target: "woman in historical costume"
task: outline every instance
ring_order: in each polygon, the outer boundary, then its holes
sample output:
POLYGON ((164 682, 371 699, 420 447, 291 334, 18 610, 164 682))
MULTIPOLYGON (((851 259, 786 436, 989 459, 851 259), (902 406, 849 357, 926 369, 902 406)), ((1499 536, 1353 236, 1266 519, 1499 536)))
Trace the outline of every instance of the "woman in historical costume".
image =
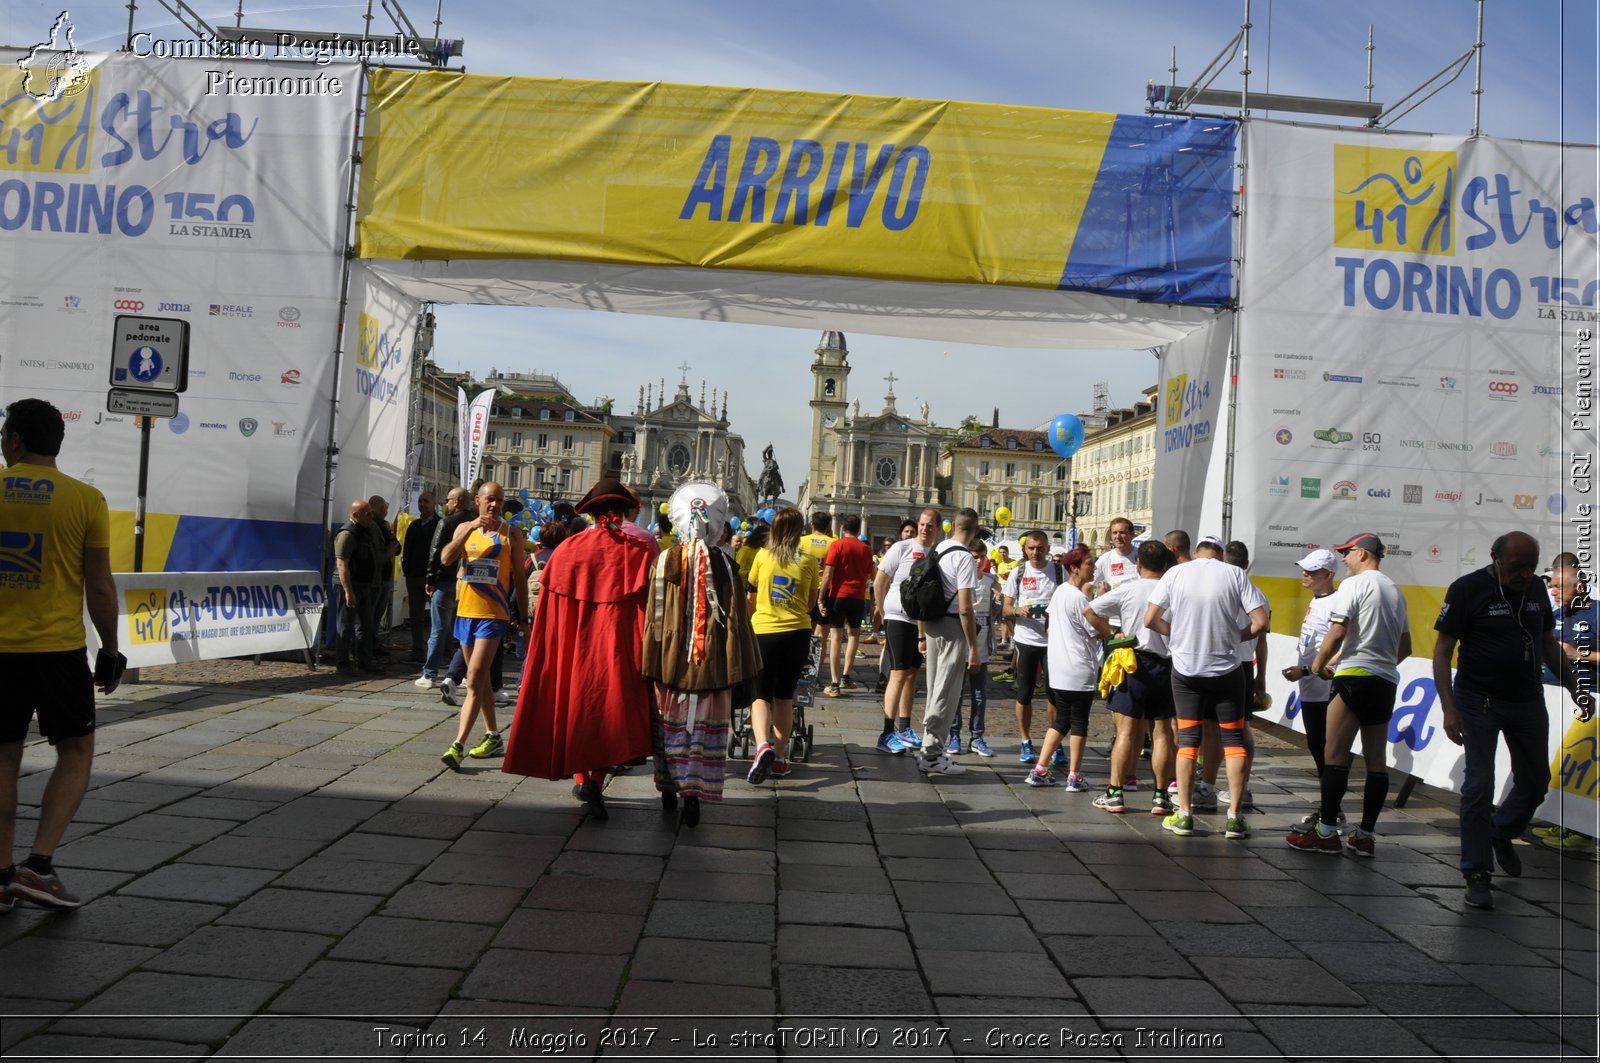
POLYGON ((602 795, 606 771, 613 766, 640 763, 651 755, 650 688, 639 667, 646 592, 655 544, 623 531, 623 524, 639 511, 641 502, 622 482, 602 479, 577 504, 576 511, 593 519, 596 524, 559 544, 542 570, 540 596, 504 768, 505 772, 555 780, 573 777, 591 816, 602 820, 608 815, 602 795))
POLYGON ((759 671, 760 660, 743 583, 730 557, 714 545, 727 525, 728 497, 712 483, 692 482, 679 487, 668 504, 673 526, 683 542, 664 549, 653 564, 646 608, 642 671, 652 682, 656 715, 651 724, 657 730, 656 781, 668 809, 682 796, 682 823, 693 828, 699 821, 701 800, 721 801, 734 685, 759 671))

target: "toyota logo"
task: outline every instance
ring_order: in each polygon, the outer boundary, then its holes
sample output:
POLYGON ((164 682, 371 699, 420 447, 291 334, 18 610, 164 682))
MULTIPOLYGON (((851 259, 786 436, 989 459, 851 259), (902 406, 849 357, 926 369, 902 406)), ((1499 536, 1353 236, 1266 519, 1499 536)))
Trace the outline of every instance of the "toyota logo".
POLYGON ((142 311, 145 305, 142 300, 134 300, 124 299, 114 301, 113 307, 117 310, 123 310, 137 312, 142 311))
POLYGON ((1517 383, 1508 381, 1493 381, 1488 384, 1488 389, 1491 393, 1516 394, 1519 390, 1519 386, 1517 383))

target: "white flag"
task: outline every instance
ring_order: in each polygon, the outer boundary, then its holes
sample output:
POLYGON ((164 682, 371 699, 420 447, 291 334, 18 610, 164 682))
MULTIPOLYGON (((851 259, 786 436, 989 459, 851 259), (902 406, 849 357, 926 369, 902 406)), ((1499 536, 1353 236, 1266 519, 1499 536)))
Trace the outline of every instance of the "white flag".
POLYGON ((465 487, 471 483, 468 474, 468 458, 469 452, 468 435, 469 404, 464 388, 458 385, 457 412, 458 452, 458 469, 459 475, 458 484, 465 487))
POLYGON ((475 396, 469 405, 464 422, 465 445, 463 451, 465 463, 463 484, 469 486, 478 477, 487 434, 491 403, 495 390, 487 389, 475 396))

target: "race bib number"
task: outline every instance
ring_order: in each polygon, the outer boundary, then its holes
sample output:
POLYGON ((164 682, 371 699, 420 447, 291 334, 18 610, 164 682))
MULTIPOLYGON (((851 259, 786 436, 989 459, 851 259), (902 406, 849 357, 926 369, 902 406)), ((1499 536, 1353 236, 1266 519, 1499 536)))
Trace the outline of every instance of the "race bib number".
POLYGON ((498 585, 499 565, 497 560, 490 559, 464 562, 461 571, 463 581, 468 584, 479 585, 498 585))

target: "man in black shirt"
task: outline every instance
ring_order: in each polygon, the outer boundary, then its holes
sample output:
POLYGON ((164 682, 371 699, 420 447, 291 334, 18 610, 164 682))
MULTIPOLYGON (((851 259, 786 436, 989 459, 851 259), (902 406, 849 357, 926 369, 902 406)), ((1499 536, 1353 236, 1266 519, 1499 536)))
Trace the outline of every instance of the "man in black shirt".
POLYGON ((431 625, 428 613, 428 603, 425 587, 433 534, 440 520, 436 512, 432 494, 423 490, 417 500, 419 518, 408 524, 402 545, 401 568, 405 580, 411 645, 410 662, 421 664, 424 660, 431 625))
POLYGON ((448 492, 446 502, 447 515, 438 521, 430 541, 424 576, 424 592, 427 596, 431 621, 427 650, 421 673, 414 685, 423 689, 433 689, 441 684, 441 676, 454 651, 452 632, 455 618, 457 563, 446 565, 441 560, 442 547, 449 543, 459 525, 476 518, 476 512, 473 497, 466 488, 454 487, 448 492))
POLYGON ((1473 907, 1493 908, 1489 877, 1496 861, 1507 875, 1518 876, 1522 865, 1511 841, 1526 830, 1549 785, 1548 718, 1541 685, 1541 667, 1548 664, 1573 696, 1580 713, 1593 713, 1591 695, 1580 688, 1556 639, 1549 596, 1536 576, 1539 546, 1535 539, 1521 531, 1500 536, 1491 546, 1491 565, 1455 580, 1448 589, 1435 628, 1438 634, 1432 662, 1446 737, 1464 747, 1465 767, 1460 803, 1461 867, 1467 883, 1466 902, 1473 907), (1512 769, 1512 789, 1497 811, 1493 806, 1495 755, 1500 734, 1506 738, 1512 769), (1461 652, 1453 686, 1449 668, 1459 642, 1461 652))

